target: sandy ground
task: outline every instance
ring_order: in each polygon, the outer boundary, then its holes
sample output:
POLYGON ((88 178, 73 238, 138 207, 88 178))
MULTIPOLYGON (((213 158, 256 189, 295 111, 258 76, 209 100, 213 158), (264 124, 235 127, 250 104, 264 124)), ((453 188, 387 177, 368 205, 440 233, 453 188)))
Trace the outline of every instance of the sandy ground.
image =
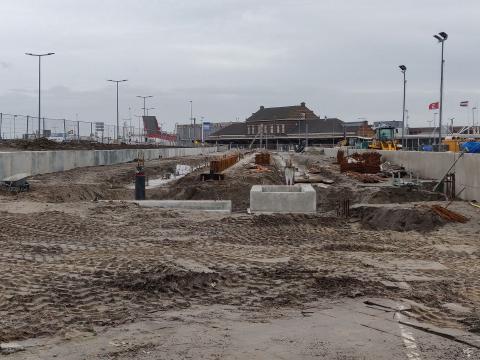
POLYGON ((140 143, 142 144, 129 143, 113 144, 101 143, 84 140, 74 140, 63 142, 59 142, 47 139, 48 138, 41 138, 28 140, 18 139, 0 139, 0 147, 1 151, 37 151, 60 150, 101 150, 124 149, 148 149, 166 147, 173 147, 152 143, 154 144, 148 144, 140 143))
MULTIPOLYGON (((279 183, 282 179, 273 167, 262 173, 249 168, 247 160, 230 169, 225 182, 195 182, 200 170, 148 195, 153 197, 184 190, 183 197, 209 197, 214 190, 217 197, 232 197, 237 212, 229 215, 147 209, 128 204, 91 202, 95 198, 128 198, 133 164, 83 169, 35 177, 31 193, 2 197, 0 232, 0 343, 18 342, 25 350, 4 356, 9 359, 174 359, 197 358, 213 359, 290 358, 367 359, 479 359, 480 306, 480 210, 462 202, 455 202, 449 207, 470 218, 467 224, 432 223, 425 232, 408 225, 416 220, 405 221, 395 211, 401 208, 422 216, 421 206, 431 195, 421 192, 411 197, 415 202, 382 205, 376 193, 402 195, 383 185, 367 188, 337 172, 330 160, 316 156, 328 175, 336 181, 332 186, 317 186, 318 199, 330 199, 331 206, 321 202, 317 215, 246 215, 244 188, 253 183, 279 183), (361 214, 347 220, 334 217, 335 194, 338 187, 348 189, 357 205, 375 207, 394 213, 382 230, 373 229, 361 214), (385 307, 365 304, 371 298, 389 299, 400 305, 385 307), (110 181, 104 192, 76 194, 85 187, 99 189, 110 181), (425 324, 450 332, 425 331, 425 324)), ((157 160, 146 164, 152 175, 170 171, 176 163, 199 164, 204 158, 157 160)))

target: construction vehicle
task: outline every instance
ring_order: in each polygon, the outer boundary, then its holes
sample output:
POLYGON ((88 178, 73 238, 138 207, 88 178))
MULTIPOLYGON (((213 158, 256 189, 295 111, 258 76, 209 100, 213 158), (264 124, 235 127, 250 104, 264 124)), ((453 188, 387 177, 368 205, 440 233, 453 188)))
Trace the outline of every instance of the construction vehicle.
POLYGON ((375 136, 371 143, 368 146, 369 149, 384 150, 400 150, 401 146, 395 138, 395 127, 388 125, 382 124, 375 128, 375 136))
POLYGON ((459 152, 461 151, 460 147, 461 143, 466 141, 465 139, 457 137, 450 136, 446 136, 442 143, 443 144, 448 146, 448 151, 455 152, 459 152))
POLYGON ((30 187, 30 185, 27 180, 27 179, 30 175, 26 173, 19 173, 3 179, 0 183, 0 189, 3 189, 10 192, 17 193, 25 191, 29 191, 30 187))

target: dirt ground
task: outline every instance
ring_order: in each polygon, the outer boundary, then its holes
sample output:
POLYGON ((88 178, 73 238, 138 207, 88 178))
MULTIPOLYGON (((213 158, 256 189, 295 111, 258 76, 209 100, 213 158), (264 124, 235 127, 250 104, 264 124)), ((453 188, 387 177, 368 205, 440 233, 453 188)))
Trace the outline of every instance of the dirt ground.
MULTIPOLYGON (((231 199, 235 212, 230 215, 141 208, 133 204, 95 200, 132 199, 131 181, 135 164, 85 168, 33 177, 31 192, 1 197, 0 254, 0 351, 9 359, 176 359, 194 358, 217 359, 286 358, 367 359, 480 359, 480 235, 480 210, 464 202, 455 202, 448 207, 470 218, 467 224, 449 223, 424 216, 424 204, 443 203, 427 191, 418 191, 413 195, 408 191, 382 185, 367 187, 340 173, 331 160, 318 155, 298 155, 297 162, 314 160, 324 167, 325 176, 335 180, 333 185, 316 185, 319 211, 314 215, 247 215, 248 190, 252 184, 282 183, 281 174, 272 166, 260 171, 252 169, 247 158, 228 170, 224 182, 198 182, 202 168, 163 187, 147 191, 148 198, 211 199, 231 199), (337 218, 335 211, 336 203, 347 194, 353 200, 354 210, 351 219, 337 218), (377 305, 388 300, 400 305, 377 305), (367 299, 381 299, 373 306, 367 299), (15 342, 23 351, 15 352, 15 342), (436 327, 427 331, 423 324, 436 327)), ((172 172, 177 164, 202 165, 205 157, 147 161, 147 173, 153 178, 172 172)))
POLYGON ((23 140, 19 139, 13 140, 0 140, 0 151, 15 151, 24 150, 31 151, 54 150, 102 150, 125 149, 145 149, 165 147, 153 144, 130 144, 126 143, 118 144, 110 144, 94 142, 83 140, 75 141, 59 142, 43 138, 31 140, 23 140))

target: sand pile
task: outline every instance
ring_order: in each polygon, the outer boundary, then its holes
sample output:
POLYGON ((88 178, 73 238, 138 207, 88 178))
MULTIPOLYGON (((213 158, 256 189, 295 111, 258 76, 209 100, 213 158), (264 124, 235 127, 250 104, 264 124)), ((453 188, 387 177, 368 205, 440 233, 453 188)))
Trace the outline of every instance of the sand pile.
POLYGON ((174 292, 184 294, 196 289, 214 287, 219 277, 218 273, 214 272, 207 268, 201 268, 195 269, 167 263, 168 264, 158 264, 152 267, 138 271, 133 270, 129 271, 113 272, 106 274, 102 272, 103 281, 108 285, 123 290, 136 291, 159 292, 169 293, 174 292))
POLYGON ((411 231, 427 232, 445 224, 445 221, 440 218, 427 208, 403 208, 381 207, 360 206, 352 209, 352 214, 360 219, 362 226, 367 229, 376 230, 411 231))

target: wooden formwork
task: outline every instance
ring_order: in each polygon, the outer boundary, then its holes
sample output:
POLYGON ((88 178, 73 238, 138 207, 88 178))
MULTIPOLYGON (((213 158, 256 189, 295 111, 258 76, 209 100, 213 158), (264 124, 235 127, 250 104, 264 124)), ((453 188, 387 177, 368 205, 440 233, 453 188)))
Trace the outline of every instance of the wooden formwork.
POLYGON ((255 164, 260 165, 265 165, 263 166, 270 165, 270 153, 266 152, 262 152, 255 155, 255 164))
POLYGON ((230 155, 223 158, 212 160, 210 163, 210 172, 218 173, 223 171, 230 167, 239 161, 239 156, 235 154, 236 155, 230 155))
POLYGON ((239 161, 239 157, 238 153, 233 155, 225 155, 224 157, 215 159, 210 161, 210 172, 207 174, 201 174, 201 180, 224 180, 224 175, 220 173, 227 169, 239 161))

